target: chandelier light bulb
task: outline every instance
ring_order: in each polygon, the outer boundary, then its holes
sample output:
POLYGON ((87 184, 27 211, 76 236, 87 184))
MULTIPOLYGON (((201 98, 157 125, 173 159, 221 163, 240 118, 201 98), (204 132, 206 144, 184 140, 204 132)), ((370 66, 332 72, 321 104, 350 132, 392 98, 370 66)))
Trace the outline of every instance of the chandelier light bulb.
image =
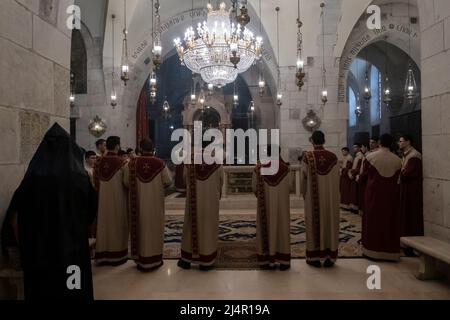
POLYGON ((300 59, 298 59, 297 62, 297 69, 303 69, 304 67, 304 61, 300 59))

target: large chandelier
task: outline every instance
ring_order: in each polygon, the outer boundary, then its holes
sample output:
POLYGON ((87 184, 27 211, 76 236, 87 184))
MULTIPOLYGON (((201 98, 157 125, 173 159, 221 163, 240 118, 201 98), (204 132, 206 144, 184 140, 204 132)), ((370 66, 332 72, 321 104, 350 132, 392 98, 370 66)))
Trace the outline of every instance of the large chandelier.
POLYGON ((180 38, 174 40, 175 45, 182 64, 186 65, 192 72, 200 74, 205 82, 218 87, 222 87, 235 81, 239 73, 247 71, 255 61, 259 59, 261 55, 262 37, 255 37, 253 33, 239 24, 230 23, 230 12, 226 10, 226 5, 223 1, 220 5, 219 10, 215 11, 210 3, 207 6, 208 11, 207 20, 198 24, 197 33, 195 32, 193 27, 188 28, 185 34, 184 43, 184 47, 180 38))

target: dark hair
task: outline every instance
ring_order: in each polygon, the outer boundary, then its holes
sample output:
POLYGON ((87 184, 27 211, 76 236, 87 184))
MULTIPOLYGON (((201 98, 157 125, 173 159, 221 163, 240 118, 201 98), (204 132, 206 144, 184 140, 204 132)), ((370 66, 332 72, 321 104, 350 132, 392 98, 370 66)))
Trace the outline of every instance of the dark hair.
POLYGON ((95 144, 97 148, 102 144, 107 141, 104 139, 100 139, 96 141, 95 144))
POLYGON ((353 146, 356 146, 360 148, 362 147, 362 144, 360 143, 354 143, 353 146))
POLYGON ((350 151, 349 148, 345 147, 341 149, 341 151, 345 151, 349 152, 350 151))
POLYGON ((361 147, 363 147, 363 146, 367 148, 369 148, 369 144, 365 143, 361 144, 361 147))
POLYGON ((127 155, 126 151, 125 151, 121 149, 121 150, 118 151, 118 155, 120 156, 127 155))
POLYGON ((380 138, 380 143, 382 147, 389 148, 393 145, 394 139, 392 135, 388 134, 383 134, 380 138))
POLYGON ((134 150, 135 149, 130 148, 129 147, 126 151, 127 154, 131 154, 134 150))
POLYGON ((369 140, 372 140, 376 142, 380 141, 379 140, 379 137, 378 136, 374 136, 369 140))
POLYGON ((411 144, 413 143, 413 139, 411 135, 407 134, 402 134, 404 135, 400 135, 399 139, 402 138, 406 141, 410 142, 411 144))
POLYGON ((323 132, 318 130, 313 133, 311 137, 312 142, 316 145, 321 145, 325 144, 325 136, 323 132))
POLYGON ((140 151, 143 152, 153 152, 154 148, 154 146, 152 140, 148 138, 144 138, 140 143, 140 151))
POLYGON ((84 156, 86 160, 87 159, 90 158, 92 156, 96 156, 96 153, 93 151, 87 151, 84 156))
POLYGON ((115 136, 111 136, 107 138, 106 143, 107 150, 112 151, 117 147, 115 146, 120 146, 120 137, 115 136))

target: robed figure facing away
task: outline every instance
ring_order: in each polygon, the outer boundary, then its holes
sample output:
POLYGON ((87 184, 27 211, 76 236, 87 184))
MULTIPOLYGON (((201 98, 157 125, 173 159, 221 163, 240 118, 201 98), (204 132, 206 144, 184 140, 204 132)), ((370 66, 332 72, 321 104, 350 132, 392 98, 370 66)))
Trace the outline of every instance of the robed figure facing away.
POLYGON ((125 187, 123 183, 123 172, 126 161, 116 153, 120 150, 120 137, 109 137, 107 140, 107 146, 108 152, 102 157, 97 162, 94 169, 94 180, 96 188, 98 192, 99 201, 97 219, 96 245, 95 260, 99 264, 119 265, 126 262, 128 258, 129 223, 127 205, 127 195, 125 187))
POLYGON ((181 258, 178 263, 179 267, 186 269, 190 268, 191 263, 195 263, 199 265, 201 270, 208 270, 212 268, 217 257, 220 201, 223 181, 223 169, 221 165, 193 164, 186 164, 185 169, 187 191, 184 222, 181 249, 181 258))
POLYGON ((2 231, 2 244, 6 246, 19 246, 21 262, 24 274, 25 299, 93 299, 93 289, 88 234, 88 228, 95 218, 96 208, 96 195, 84 166, 83 152, 71 139, 68 133, 56 123, 45 135, 30 163, 27 171, 11 202, 2 231))
POLYGON ((144 139, 140 144, 141 156, 132 159, 124 169, 124 183, 129 189, 130 226, 131 242, 131 255, 141 271, 150 270, 157 268, 163 264, 163 254, 165 223, 165 192, 164 188, 171 184, 170 172, 162 160, 153 156, 153 143, 148 139, 144 139))
POLYGON ((398 156, 392 153, 389 148, 393 142, 393 136, 386 134, 380 137, 381 147, 379 150, 368 155, 364 164, 364 174, 360 177, 367 180, 367 184, 365 196, 365 209, 362 221, 362 235, 363 255, 369 258, 377 260, 398 261, 400 257, 400 223, 401 219, 399 209, 399 187, 398 183, 401 167, 401 162, 398 156))
POLYGON ((339 187, 340 180, 338 160, 335 154, 324 149, 325 137, 322 131, 317 131, 312 134, 311 140, 314 146, 314 151, 305 152, 303 158, 301 173, 301 192, 305 200, 306 246, 306 259, 307 263, 315 267, 321 267, 322 261, 325 267, 329 267, 333 266, 338 257, 339 235, 340 211, 339 206, 340 202, 339 187))
POLYGON ((262 268, 271 268, 274 263, 279 263, 281 271, 289 269, 291 257, 290 234, 290 200, 289 196, 290 192, 289 178, 290 172, 289 164, 284 162, 281 158, 278 162, 278 172, 273 175, 262 175, 261 168, 273 165, 273 162, 265 165, 258 164, 253 173, 252 186, 257 198, 257 219, 256 223, 257 227, 256 236, 257 246, 258 262, 262 268))
POLYGON ((424 236, 423 206, 423 184, 422 161, 422 156, 416 149, 411 146, 412 139, 409 135, 405 135, 399 138, 399 144, 400 148, 403 152, 402 164, 402 168, 400 176, 400 207, 402 223, 401 233, 401 237, 424 236))

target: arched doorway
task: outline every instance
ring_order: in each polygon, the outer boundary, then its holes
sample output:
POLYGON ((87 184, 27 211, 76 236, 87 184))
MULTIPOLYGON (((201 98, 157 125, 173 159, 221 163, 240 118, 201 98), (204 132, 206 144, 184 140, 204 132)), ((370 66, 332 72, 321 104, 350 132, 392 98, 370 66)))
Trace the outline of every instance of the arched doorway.
POLYGON ((219 128, 221 123, 221 119, 220 115, 214 108, 210 106, 207 106, 203 109, 199 109, 194 113, 193 120, 202 122, 202 126, 204 131, 208 130, 209 129, 217 129, 219 128))
POLYGON ((419 96, 412 104, 404 98, 404 93, 408 66, 411 62, 417 85, 417 91, 420 92, 421 86, 421 76, 419 67, 404 51, 393 45, 384 41, 379 41, 369 45, 360 51, 350 67, 347 83, 347 93, 349 117, 348 126, 348 145, 350 146, 355 143, 368 143, 368 138, 385 133, 390 133, 395 136, 406 133, 413 136, 417 149, 421 151, 421 102, 419 96), (387 104, 384 100, 384 91, 389 86, 391 101, 387 104), (370 99, 364 99, 366 86, 370 91, 370 99))

